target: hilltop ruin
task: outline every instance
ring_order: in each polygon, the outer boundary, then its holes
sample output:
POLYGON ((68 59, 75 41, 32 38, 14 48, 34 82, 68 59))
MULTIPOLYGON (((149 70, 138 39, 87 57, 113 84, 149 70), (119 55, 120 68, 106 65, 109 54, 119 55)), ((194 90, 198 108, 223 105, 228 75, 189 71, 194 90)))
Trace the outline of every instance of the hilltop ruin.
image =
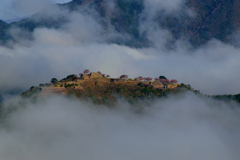
POLYGON ((85 70, 84 73, 80 73, 79 76, 73 74, 66 77, 59 81, 55 77, 50 81, 53 83, 40 84, 39 87, 31 87, 29 90, 22 94, 24 96, 30 96, 37 93, 37 96, 43 97, 47 97, 53 95, 73 95, 82 99, 89 98, 95 102, 101 104, 115 101, 117 96, 121 96, 130 99, 141 98, 145 97, 150 98, 165 96, 169 93, 176 93, 185 86, 178 84, 176 80, 172 80, 170 81, 166 79, 165 80, 156 78, 153 80, 149 77, 144 77, 146 78, 140 76, 134 79, 128 78, 128 75, 122 75, 118 78, 112 78, 108 75, 102 74, 100 71, 96 72, 89 72, 89 70, 85 70))

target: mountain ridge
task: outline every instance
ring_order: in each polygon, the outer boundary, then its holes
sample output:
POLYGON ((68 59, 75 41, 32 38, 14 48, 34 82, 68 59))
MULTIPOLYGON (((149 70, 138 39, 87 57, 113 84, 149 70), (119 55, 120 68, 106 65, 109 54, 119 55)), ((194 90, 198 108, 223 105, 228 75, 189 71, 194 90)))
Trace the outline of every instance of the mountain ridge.
MULTIPOLYGON (((123 76, 119 78, 114 78, 106 77, 105 74, 90 72, 92 73, 83 74, 78 77, 74 74, 68 76, 59 81, 55 78, 52 78, 51 83, 39 84, 39 86, 33 86, 28 90, 22 93, 21 96, 24 98, 44 98, 54 96, 61 96, 74 97, 81 100, 86 101, 90 101, 96 104, 110 106, 115 103, 116 103, 119 98, 123 98, 130 103, 137 103, 140 99, 145 101, 162 98, 166 98, 175 94, 180 95, 189 91, 201 97, 209 98, 217 100, 223 102, 235 102, 240 103, 240 94, 228 95, 209 95, 203 94, 198 90, 194 90, 189 84, 187 85, 183 83, 180 84, 175 80, 168 81, 165 76, 159 76, 160 79, 156 78, 153 80, 148 77, 138 77, 134 79, 122 78, 123 76)), ((1 95, 0 98, 1 101, 1 95)))
POLYGON ((178 84, 176 80, 172 80, 162 79, 155 78, 155 80, 149 77, 138 77, 134 79, 127 79, 128 75, 123 75, 119 78, 111 78, 99 72, 93 72, 89 73, 81 74, 79 78, 74 74, 66 77, 59 81, 55 78, 52 78, 51 83, 41 84, 38 86, 33 86, 28 90, 21 95, 27 97, 35 96, 40 97, 45 97, 57 95, 72 96, 82 99, 90 99, 94 102, 100 104, 111 103, 116 101, 118 97, 123 97, 129 100, 148 99, 153 99, 156 97, 164 97, 168 94, 173 93, 177 93, 181 92, 185 88, 191 89, 183 84, 178 84))
MULTIPOLYGON (((232 33, 240 28, 240 18, 238 8, 240 5, 240 0, 236 0, 232 1, 214 0, 207 1, 207 0, 198 1, 194 0, 188 0, 185 4, 197 14, 194 17, 190 17, 185 14, 179 16, 175 14, 164 15, 158 14, 155 20, 157 21, 158 25, 165 29, 169 30, 172 35, 176 40, 184 38, 190 41, 193 46, 198 46, 206 43, 213 38, 217 39, 224 42, 228 42, 231 37, 232 33)), ((145 8, 143 0, 139 1, 125 1, 115 0, 115 9, 117 12, 108 13, 110 9, 103 0, 73 0, 73 1, 63 4, 56 5, 62 9, 67 9, 71 12, 86 12, 87 7, 96 11, 100 16, 98 19, 99 23, 107 28, 107 22, 103 22, 107 19, 109 19, 110 24, 114 26, 115 30, 120 33, 125 33, 132 36, 132 40, 127 42, 126 45, 142 47, 149 42, 145 34, 140 32, 139 28, 140 26, 141 16, 145 8)), ((36 17, 47 11, 46 8, 30 17, 7 25, 1 22, 0 23, 0 28, 3 27, 7 29, 13 27, 18 27, 28 31, 33 32, 35 28, 41 27, 54 28, 58 28, 67 23, 68 19, 62 15, 57 16, 57 18, 50 18, 34 21, 36 17)), ((2 32, 0 39, 6 41, 8 37, 2 32)), ((48 7, 51 11, 51 6, 48 7)))

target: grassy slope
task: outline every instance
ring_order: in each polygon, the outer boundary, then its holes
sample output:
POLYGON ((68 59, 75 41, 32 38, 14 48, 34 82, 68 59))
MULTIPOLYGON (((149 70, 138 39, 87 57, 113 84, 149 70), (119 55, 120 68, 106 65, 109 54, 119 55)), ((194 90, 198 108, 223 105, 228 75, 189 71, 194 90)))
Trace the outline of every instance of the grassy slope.
POLYGON ((164 97, 171 93, 176 93, 180 92, 183 88, 187 88, 183 85, 175 84, 169 84, 168 89, 164 89, 163 85, 157 82, 152 82, 150 85, 149 82, 143 82, 131 80, 124 82, 110 82, 106 78, 102 80, 101 78, 97 79, 87 80, 80 80, 74 81, 70 78, 68 79, 64 79, 59 82, 57 82, 53 85, 47 85, 40 87, 31 87, 29 90, 22 94, 25 97, 31 97, 35 93, 39 96, 46 96, 59 94, 62 95, 69 95, 74 96, 78 98, 88 100, 86 99, 91 99, 94 103, 101 104, 110 104, 115 102, 118 98, 122 97, 129 101, 129 102, 133 102, 140 99, 153 99, 157 97, 164 97))

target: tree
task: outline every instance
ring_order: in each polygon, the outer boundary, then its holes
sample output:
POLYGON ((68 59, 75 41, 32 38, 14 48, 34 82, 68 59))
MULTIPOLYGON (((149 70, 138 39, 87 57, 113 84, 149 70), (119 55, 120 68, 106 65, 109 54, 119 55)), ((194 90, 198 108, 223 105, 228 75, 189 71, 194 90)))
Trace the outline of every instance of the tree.
POLYGON ((70 74, 72 75, 68 75, 65 79, 72 79, 74 76, 78 76, 74 74, 70 74))
POLYGON ((159 78, 160 79, 168 79, 164 76, 160 75, 159 78))
POLYGON ((99 70, 97 73, 102 74, 99 70))
POLYGON ((108 78, 111 76, 109 75, 105 76, 108 78))
POLYGON ((159 81, 159 78, 156 78, 153 80, 158 81, 159 81))
POLYGON ((121 74, 120 79, 125 79, 123 78, 128 79, 128 75, 122 75, 121 74))
POLYGON ((147 77, 147 81, 151 81, 153 79, 151 77, 147 77))
POLYGON ((52 82, 53 84, 59 81, 55 78, 52 78, 51 80, 51 84, 52 82))
POLYGON ((75 75, 72 79, 73 81, 78 79, 77 75, 75 75))
POLYGON ((88 69, 84 70, 83 74, 84 73, 87 74, 85 73, 90 73, 90 72, 88 69))
POLYGON ((150 89, 149 86, 146 86, 145 88, 141 90, 142 93, 147 94, 148 93, 150 89))
POLYGON ((147 81, 151 81, 153 79, 150 77, 144 77, 146 78, 142 78, 147 81))
POLYGON ((83 73, 79 73, 79 76, 82 77, 83 73))
POLYGON ((143 83, 141 82, 140 81, 137 85, 141 87, 143 87, 143 83))
POLYGON ((169 84, 171 82, 167 79, 160 79, 159 81, 163 83, 164 84, 169 84))
POLYGON ((170 81, 172 84, 177 83, 179 82, 175 79, 173 79, 170 81))
POLYGON ((139 80, 143 80, 143 77, 141 76, 138 77, 139 80))
POLYGON ((166 84, 169 84, 170 82, 167 78, 165 81, 166 84))

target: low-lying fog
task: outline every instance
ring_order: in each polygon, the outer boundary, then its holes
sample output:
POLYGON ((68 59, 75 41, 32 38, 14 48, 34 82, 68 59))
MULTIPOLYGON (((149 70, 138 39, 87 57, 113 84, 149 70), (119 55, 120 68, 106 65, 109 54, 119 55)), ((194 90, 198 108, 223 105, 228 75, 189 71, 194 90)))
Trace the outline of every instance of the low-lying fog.
POLYGON ((7 103, 5 107, 19 106, 20 102, 24 101, 25 107, 19 109, 8 116, 0 130, 0 158, 6 160, 40 160, 44 159, 57 160, 64 160, 69 159, 74 160, 85 159, 89 160, 102 159, 108 160, 112 159, 119 160, 125 159, 152 160, 158 159, 167 160, 201 160, 205 159, 212 160, 238 160, 240 157, 240 140, 239 136, 240 132, 240 111, 236 104, 221 103, 213 100, 201 98, 191 93, 188 93, 172 97, 151 102, 148 106, 144 107, 141 112, 135 112, 130 108, 134 107, 121 99, 116 107, 111 109, 104 106, 99 106, 74 99, 70 99, 62 97, 54 97, 35 102, 31 102, 19 99, 7 103))

